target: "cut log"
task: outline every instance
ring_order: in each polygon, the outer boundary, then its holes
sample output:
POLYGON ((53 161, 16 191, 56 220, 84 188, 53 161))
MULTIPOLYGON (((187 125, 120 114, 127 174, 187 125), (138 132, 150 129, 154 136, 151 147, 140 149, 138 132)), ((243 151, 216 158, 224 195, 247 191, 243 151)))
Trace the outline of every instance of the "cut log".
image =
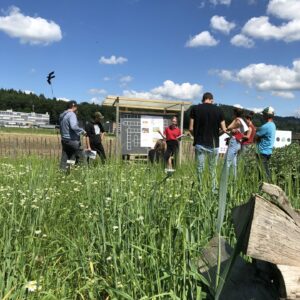
POLYGON ((278 270, 279 270, 281 275, 280 288, 280 293, 282 298, 287 299, 300 299, 300 267, 294 267, 283 265, 277 265, 278 270))
POLYGON ((292 217, 276 205, 257 195, 256 195, 246 204, 238 207, 233 210, 233 218, 237 237, 239 237, 241 233, 239 226, 241 222, 241 218, 250 217, 252 221, 249 226, 245 237, 244 250, 243 248, 244 253, 254 258, 281 265, 296 266, 300 267, 300 228, 292 217))
POLYGON ((281 188, 275 185, 270 184, 266 183, 262 183, 261 190, 271 196, 271 201, 286 212, 296 223, 299 227, 300 225, 300 213, 294 210, 291 206, 287 196, 281 188))

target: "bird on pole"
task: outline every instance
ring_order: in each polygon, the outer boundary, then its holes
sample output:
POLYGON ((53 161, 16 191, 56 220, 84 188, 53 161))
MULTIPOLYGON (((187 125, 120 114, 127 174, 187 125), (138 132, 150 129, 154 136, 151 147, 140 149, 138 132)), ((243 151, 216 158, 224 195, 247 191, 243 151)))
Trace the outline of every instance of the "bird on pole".
POLYGON ((52 99, 53 97, 53 92, 52 81, 51 83, 52 79, 56 78, 55 77, 54 72, 53 70, 52 72, 50 72, 46 78, 47 78, 47 81, 48 83, 51 87, 52 95, 52 99))

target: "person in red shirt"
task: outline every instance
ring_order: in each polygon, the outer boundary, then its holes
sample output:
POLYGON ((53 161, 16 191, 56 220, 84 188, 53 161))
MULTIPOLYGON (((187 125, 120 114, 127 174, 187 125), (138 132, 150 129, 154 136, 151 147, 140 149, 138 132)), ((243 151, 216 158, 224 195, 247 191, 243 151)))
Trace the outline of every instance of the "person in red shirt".
POLYGON ((167 165, 167 170, 169 171, 173 170, 172 165, 172 156, 174 156, 176 162, 176 158, 179 146, 178 139, 182 134, 180 129, 178 127, 178 121, 176 116, 173 116, 171 120, 171 125, 167 127, 164 131, 163 135, 159 130, 159 132, 166 141, 167 147, 164 157, 164 159, 167 165))
POLYGON ((252 119, 254 115, 254 112, 248 112, 250 113, 246 115, 245 119, 247 124, 249 128, 243 142, 242 143, 242 152, 245 153, 251 150, 251 144, 252 146, 254 142, 254 138, 256 134, 256 128, 252 122, 252 119))

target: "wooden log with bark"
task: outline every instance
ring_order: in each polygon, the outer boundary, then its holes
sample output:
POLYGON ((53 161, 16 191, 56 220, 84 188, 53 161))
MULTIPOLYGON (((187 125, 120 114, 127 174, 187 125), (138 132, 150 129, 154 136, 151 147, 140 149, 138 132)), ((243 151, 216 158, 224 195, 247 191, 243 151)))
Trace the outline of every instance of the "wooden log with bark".
POLYGON ((284 299, 300 299, 300 216, 299 212, 292 208, 285 193, 277 186, 265 183, 261 187, 262 191, 268 195, 269 200, 258 195, 254 195, 249 202, 233 209, 233 219, 237 237, 243 239, 243 245, 242 250, 245 254, 261 261, 272 263, 277 269, 277 279, 280 290, 280 297, 284 299), (250 218, 246 234, 242 237, 241 221, 245 218, 250 218))

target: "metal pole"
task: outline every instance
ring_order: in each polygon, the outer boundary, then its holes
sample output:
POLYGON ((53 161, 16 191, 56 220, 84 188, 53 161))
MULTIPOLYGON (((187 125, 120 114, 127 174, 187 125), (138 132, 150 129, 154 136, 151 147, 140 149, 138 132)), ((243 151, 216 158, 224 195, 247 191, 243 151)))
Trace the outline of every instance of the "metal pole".
MULTIPOLYGON (((181 108, 180 129, 183 135, 183 131, 184 117, 184 106, 185 105, 181 104, 181 108)), ((182 152, 183 154, 182 147, 182 141, 180 141, 179 144, 179 165, 181 165, 182 161, 182 152)))
POLYGON ((119 138, 120 140, 119 127, 119 119, 120 115, 119 108, 119 98, 118 96, 115 102, 116 102, 116 151, 115 155, 116 153, 116 158, 118 157, 120 152, 119 149, 120 143, 119 138))

